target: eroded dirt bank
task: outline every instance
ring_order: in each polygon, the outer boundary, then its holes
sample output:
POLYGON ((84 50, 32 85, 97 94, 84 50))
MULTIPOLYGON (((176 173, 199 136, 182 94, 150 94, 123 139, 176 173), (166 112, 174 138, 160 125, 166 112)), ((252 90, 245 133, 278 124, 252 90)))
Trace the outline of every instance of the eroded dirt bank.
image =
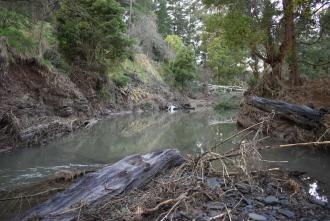
POLYGON ((270 121, 270 123, 265 133, 278 138, 286 142, 292 143, 297 142, 309 142, 318 140, 319 141, 328 140, 330 136, 328 128, 330 127, 330 91, 329 87, 330 81, 329 77, 323 79, 306 81, 302 86, 291 87, 284 84, 278 90, 270 89, 264 81, 258 85, 256 89, 250 90, 245 93, 245 98, 240 110, 237 123, 241 126, 248 127, 257 123, 270 116, 270 112, 264 111, 251 104, 251 96, 258 96, 268 98, 279 101, 283 101, 294 104, 304 105, 319 112, 322 116, 321 125, 320 127, 306 128, 299 125, 285 117, 275 114, 270 121))
POLYGON ((66 135, 82 127, 86 127, 96 121, 93 119, 123 111, 130 111, 159 110, 159 107, 172 103, 184 103, 184 99, 176 93, 171 91, 168 86, 156 79, 153 81, 153 85, 146 84, 135 75, 130 73, 131 83, 127 88, 119 88, 111 82, 105 82, 106 86, 105 89, 108 97, 104 98, 101 94, 97 92, 99 86, 104 80, 82 69, 73 70, 71 75, 65 75, 53 70, 42 64, 36 59, 27 58, 18 54, 12 49, 8 47, 5 39, 1 39, 0 46, 0 152, 5 152, 20 146, 27 146, 42 145, 48 143, 53 140, 66 135))

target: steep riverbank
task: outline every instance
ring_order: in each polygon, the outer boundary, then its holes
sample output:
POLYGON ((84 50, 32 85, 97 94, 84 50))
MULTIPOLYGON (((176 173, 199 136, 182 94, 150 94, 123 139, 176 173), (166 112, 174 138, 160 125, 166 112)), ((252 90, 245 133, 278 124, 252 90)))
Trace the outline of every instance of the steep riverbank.
MULTIPOLYGON (((128 87, 121 88, 110 82, 108 86, 109 91, 106 91, 107 97, 102 96, 102 93, 97 92, 97 82, 103 79, 91 79, 87 76, 94 76, 82 70, 77 70, 72 74, 67 76, 59 73, 55 70, 41 63, 37 59, 24 57, 18 54, 6 44, 6 39, 2 37, 0 46, 2 62, 0 72, 1 81, 0 94, 0 152, 4 152, 9 151, 16 147, 25 146, 23 147, 43 145, 66 135, 80 128, 87 127, 94 122, 96 118, 123 111, 138 111, 155 110, 159 111, 160 107, 172 104, 180 105, 185 103, 186 99, 176 92, 171 90, 161 79, 151 79, 147 83, 142 81, 138 76, 133 74, 129 75, 131 82, 128 87)), ((135 59, 141 59, 140 55, 135 59)))

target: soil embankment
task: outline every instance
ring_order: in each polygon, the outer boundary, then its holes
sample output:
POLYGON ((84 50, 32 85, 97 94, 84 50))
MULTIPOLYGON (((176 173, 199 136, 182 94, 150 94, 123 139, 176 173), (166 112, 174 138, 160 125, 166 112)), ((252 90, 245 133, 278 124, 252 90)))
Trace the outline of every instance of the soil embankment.
POLYGON ((2 38, 0 41, 0 102, 0 152, 8 151, 20 146, 30 146, 46 144, 55 139, 66 135, 74 131, 79 128, 85 127, 94 122, 92 119, 118 112, 130 110, 132 111, 157 110, 168 103, 183 103, 182 98, 174 92, 170 91, 169 87, 162 82, 154 81, 154 85, 148 85, 143 82, 134 74, 130 75, 131 83, 127 88, 120 88, 105 79, 106 86, 103 92, 106 90, 107 98, 102 97, 102 93, 97 93, 97 88, 103 79, 98 78, 89 73, 80 69, 76 70, 69 76, 57 73, 57 72, 40 63, 37 59, 24 57, 18 54, 6 44, 6 39, 2 38))
POLYGON ((323 79, 306 81, 302 86, 289 87, 283 84, 280 89, 271 91, 265 90, 262 84, 258 85, 258 87, 245 93, 245 98, 238 117, 238 124, 244 127, 248 127, 270 116, 270 112, 261 109, 252 104, 251 100, 252 96, 257 96, 269 98, 274 100, 287 102, 293 104, 303 105, 319 112, 322 116, 321 127, 306 128, 289 119, 291 117, 284 117, 277 114, 276 113, 270 122, 269 126, 265 132, 286 142, 294 143, 295 142, 309 142, 318 140, 319 141, 327 140, 330 136, 328 128, 330 127, 330 90, 328 86, 330 83, 330 78, 325 78, 323 79))

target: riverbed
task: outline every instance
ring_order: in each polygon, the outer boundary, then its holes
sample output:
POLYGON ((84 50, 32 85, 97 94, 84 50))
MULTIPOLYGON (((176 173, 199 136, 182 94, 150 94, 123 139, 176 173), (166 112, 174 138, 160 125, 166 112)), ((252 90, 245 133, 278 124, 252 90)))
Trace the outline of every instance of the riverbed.
MULTIPOLYGON (((179 112, 171 113, 155 113, 127 114, 108 118, 99 122, 91 128, 73 134, 47 146, 30 148, 23 148, 7 155, 0 155, 0 188, 6 189, 44 179, 59 170, 85 170, 96 169, 115 162, 127 155, 145 153, 166 148, 177 148, 185 153, 199 153, 204 151, 209 147, 237 132, 236 121, 237 110, 225 111, 218 113, 212 110, 205 110, 188 113, 179 112)), ((310 192, 325 201, 330 192, 330 172, 330 155, 310 148, 289 148, 291 149, 270 150, 263 153, 263 159, 271 161, 289 161, 285 163, 277 163, 275 165, 287 170, 306 172, 305 178, 310 181, 310 192)), ((223 149, 229 149, 240 141, 235 139, 225 145, 223 149)))

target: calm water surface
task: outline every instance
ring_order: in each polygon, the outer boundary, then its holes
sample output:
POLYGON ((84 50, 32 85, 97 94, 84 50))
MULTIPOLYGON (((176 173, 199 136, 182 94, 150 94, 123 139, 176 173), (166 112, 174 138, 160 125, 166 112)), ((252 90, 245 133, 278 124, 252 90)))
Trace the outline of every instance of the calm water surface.
MULTIPOLYGON (((188 113, 155 113, 119 116, 101 121, 92 128, 72 135, 45 147, 21 149, 10 155, 0 155, 0 188, 7 188, 20 184, 32 182, 50 175, 60 169, 76 169, 83 170, 92 168, 94 169, 114 162, 130 154, 143 153, 166 148, 177 148, 186 153, 199 152, 236 132, 235 118, 237 111, 226 112, 219 115, 211 111, 188 113)), ((330 169, 330 154, 314 151, 309 148, 289 148, 291 149, 272 150, 262 154, 265 160, 272 160, 289 161, 279 165, 285 169, 303 171, 307 172, 307 176, 317 179, 311 183, 311 192, 321 185, 324 191, 320 196, 330 193, 330 169)), ((226 148, 230 148, 238 140, 233 140, 226 148)))

